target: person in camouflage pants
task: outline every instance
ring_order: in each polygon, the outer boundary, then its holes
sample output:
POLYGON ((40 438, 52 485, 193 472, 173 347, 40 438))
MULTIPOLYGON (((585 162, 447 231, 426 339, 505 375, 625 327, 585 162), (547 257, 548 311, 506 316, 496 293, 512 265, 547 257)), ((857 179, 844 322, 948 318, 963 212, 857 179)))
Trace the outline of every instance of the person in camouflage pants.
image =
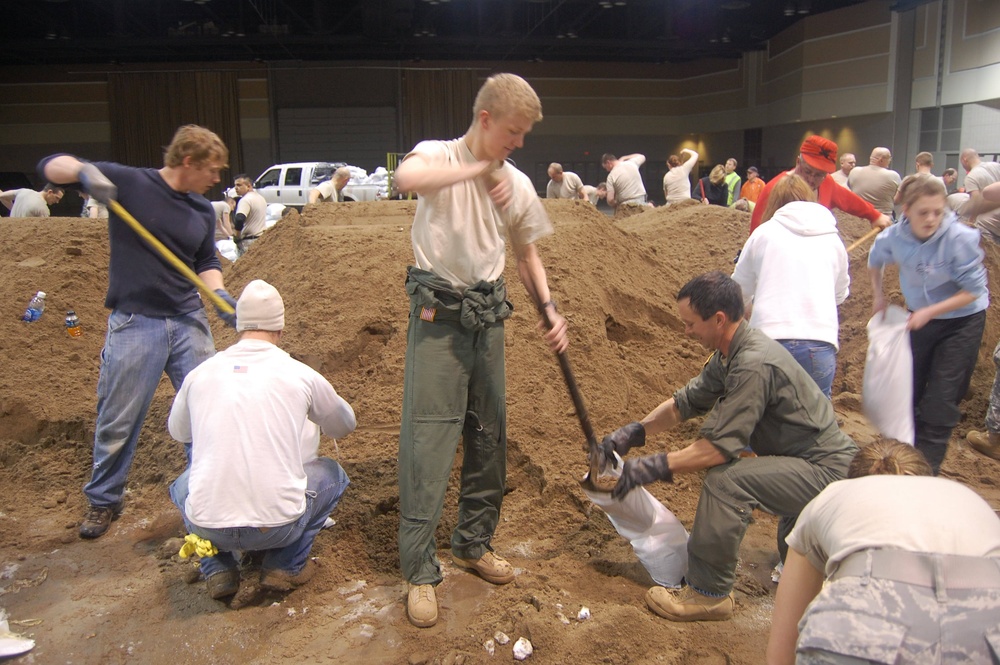
POLYGON ((902 665, 922 663, 993 663, 1000 657, 1000 519, 978 494, 958 482, 931 476, 931 468, 921 453, 908 445, 886 439, 862 448, 852 463, 847 480, 832 483, 804 509, 788 539, 789 553, 777 592, 767 653, 768 664, 844 665, 875 662, 902 665))

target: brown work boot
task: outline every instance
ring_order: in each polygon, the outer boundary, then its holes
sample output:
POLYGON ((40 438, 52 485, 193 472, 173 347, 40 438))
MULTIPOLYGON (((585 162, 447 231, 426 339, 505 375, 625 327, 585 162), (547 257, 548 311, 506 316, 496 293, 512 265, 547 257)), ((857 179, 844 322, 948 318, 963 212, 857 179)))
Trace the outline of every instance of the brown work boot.
POLYGON ((966 440, 970 447, 982 454, 996 460, 1000 460, 1000 433, 971 431, 966 435, 966 440))
POLYGON ((240 575, 238 570, 235 569, 231 570, 224 570, 209 576, 206 580, 206 588, 210 597, 217 600, 236 594, 239 589, 240 581, 240 575))
POLYGON ((106 533, 110 526, 111 522, 115 520, 120 516, 122 508, 122 503, 116 505, 103 507, 90 505, 87 513, 79 528, 79 534, 81 538, 88 539, 95 539, 106 533))
POLYGON ((644 597, 650 610, 662 617, 678 622, 701 621, 714 621, 727 620, 732 617, 734 606, 733 594, 718 598, 707 596, 698 592, 689 586, 679 590, 669 590, 660 586, 650 588, 644 597))
POLYGON ((434 586, 429 584, 418 585, 410 584, 407 599, 407 615, 409 620, 414 626, 422 628, 433 626, 438 618, 438 608, 434 586))
POLYGON ((506 560, 491 551, 487 551, 483 556, 476 560, 472 559, 464 559, 453 555, 454 562, 459 568, 476 573, 485 580, 498 585, 506 584, 514 580, 515 574, 513 566, 506 560))
POLYGON ((260 585, 262 589, 273 591, 285 592, 290 591, 303 585, 312 579, 316 571, 316 567, 312 560, 308 560, 300 572, 293 574, 283 570, 275 569, 261 571, 260 580, 260 585))

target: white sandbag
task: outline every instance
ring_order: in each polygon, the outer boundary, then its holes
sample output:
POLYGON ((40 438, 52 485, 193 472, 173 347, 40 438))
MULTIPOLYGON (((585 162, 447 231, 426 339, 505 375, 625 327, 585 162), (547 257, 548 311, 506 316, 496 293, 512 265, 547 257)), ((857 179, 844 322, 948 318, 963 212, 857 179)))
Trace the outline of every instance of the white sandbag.
POLYGON ((909 331, 905 330, 909 313, 897 306, 891 305, 886 308, 885 317, 877 313, 867 324, 869 342, 863 378, 862 393, 864 413, 883 437, 892 438, 910 445, 914 445, 913 398, 913 363, 909 331))
POLYGON ((237 258, 237 251, 235 242, 230 238, 219 240, 216 241, 216 247, 220 254, 229 261, 234 262, 237 258))
MULTIPOLYGON (((589 499, 606 513, 619 534, 629 540, 637 557, 656 583, 667 588, 679 588, 688 566, 687 544, 688 533, 676 516, 643 487, 633 490, 620 501, 614 500, 610 494, 583 490, 589 499)), ((621 476, 622 464, 619 457, 618 469, 609 468, 603 475, 613 477, 621 476)))

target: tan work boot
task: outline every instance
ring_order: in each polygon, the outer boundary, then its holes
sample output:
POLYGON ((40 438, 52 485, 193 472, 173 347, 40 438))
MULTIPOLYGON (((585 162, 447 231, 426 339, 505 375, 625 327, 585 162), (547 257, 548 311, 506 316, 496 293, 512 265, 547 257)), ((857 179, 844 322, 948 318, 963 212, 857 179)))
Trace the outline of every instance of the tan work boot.
POLYGON ((433 626, 438 618, 438 608, 434 586, 429 584, 418 585, 410 584, 407 601, 407 615, 410 622, 417 627, 424 628, 433 626))
POLYGON ((649 589, 645 596, 646 603, 650 610, 660 616, 670 620, 679 622, 728 620, 732 617, 734 606, 734 599, 732 593, 721 598, 715 598, 701 594, 689 586, 679 590, 669 590, 663 587, 657 586, 649 589))
POLYGON ((312 579, 316 571, 316 566, 312 560, 307 560, 305 565, 300 572, 293 574, 280 569, 262 570, 260 574, 260 587, 265 590, 283 592, 291 591, 303 585, 312 579))
POLYGON ((980 453, 993 459, 1000 460, 1000 433, 971 431, 966 435, 966 440, 970 447, 980 453))
POLYGON ((485 580, 498 585, 506 584, 514 580, 515 574, 513 566, 506 560, 491 551, 487 551, 484 555, 477 560, 460 558, 452 554, 455 565, 465 570, 476 573, 485 580))

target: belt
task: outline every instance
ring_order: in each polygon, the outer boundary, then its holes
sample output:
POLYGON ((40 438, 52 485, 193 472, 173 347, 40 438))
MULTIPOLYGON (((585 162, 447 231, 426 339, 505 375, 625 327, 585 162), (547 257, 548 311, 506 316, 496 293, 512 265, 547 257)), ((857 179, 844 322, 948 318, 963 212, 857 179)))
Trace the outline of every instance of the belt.
POLYGON ((844 559, 831 577, 832 580, 848 577, 859 577, 901 582, 940 590, 947 589, 967 589, 1000 588, 1000 558, 914 553, 896 549, 871 549, 857 552, 844 559))

